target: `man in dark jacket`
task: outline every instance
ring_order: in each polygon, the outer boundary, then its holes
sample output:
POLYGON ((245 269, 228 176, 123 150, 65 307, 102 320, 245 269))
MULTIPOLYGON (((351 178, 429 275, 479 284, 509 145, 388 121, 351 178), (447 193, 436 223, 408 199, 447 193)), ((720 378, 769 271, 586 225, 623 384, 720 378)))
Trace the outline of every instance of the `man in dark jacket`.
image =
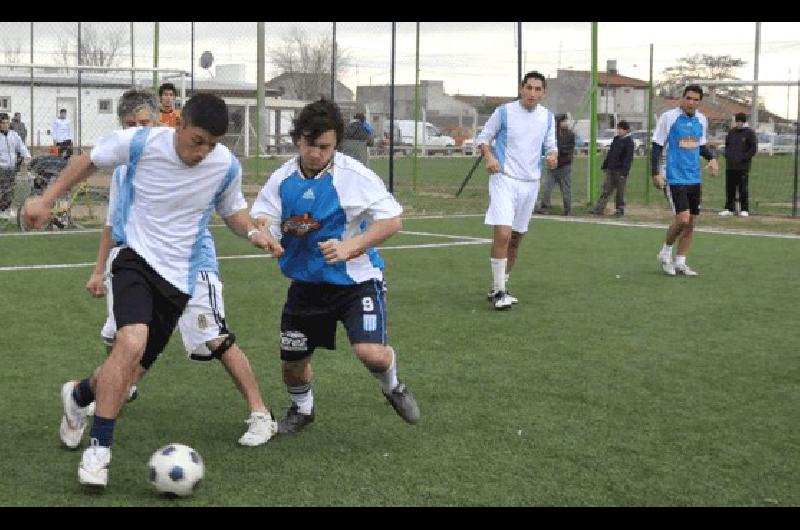
POLYGON ((572 164, 576 142, 574 133, 569 129, 569 123, 565 114, 560 114, 555 117, 558 154, 557 168, 545 172, 541 201, 538 213, 547 215, 550 211, 550 200, 553 184, 558 183, 562 195, 564 210, 562 215, 570 215, 571 205, 571 182, 572 164))
POLYGON ((368 147, 373 145, 374 132, 363 113, 356 113, 350 123, 346 126, 341 140, 337 148, 339 151, 360 161, 363 165, 368 166, 368 147))
POLYGON ((633 140, 629 135, 630 127, 627 121, 621 119, 617 126, 617 134, 612 141, 610 148, 601 167, 606 172, 606 177, 601 194, 595 207, 591 212, 597 215, 603 215, 608 200, 612 192, 616 189, 615 204, 615 216, 624 216, 624 195, 626 182, 632 163, 635 148, 633 140))
POLYGON ((728 132, 725 142, 726 172, 726 200, 724 209, 718 213, 721 217, 734 215, 736 211, 735 203, 737 188, 739 195, 740 211, 739 215, 745 217, 749 216, 749 207, 748 180, 751 161, 757 150, 757 138, 755 133, 750 127, 746 126, 747 114, 738 112, 735 117, 735 126, 728 132))

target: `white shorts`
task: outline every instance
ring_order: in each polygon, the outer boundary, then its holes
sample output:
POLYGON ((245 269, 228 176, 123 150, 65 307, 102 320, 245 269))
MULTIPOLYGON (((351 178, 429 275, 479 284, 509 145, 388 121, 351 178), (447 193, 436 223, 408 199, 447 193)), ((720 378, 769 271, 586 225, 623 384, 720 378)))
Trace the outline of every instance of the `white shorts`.
POLYGON ((506 177, 503 173, 499 172, 489 176, 489 182, 490 204, 485 217, 485 224, 494 225, 511 226, 514 231, 521 233, 527 232, 529 223, 536 203, 540 184, 540 180, 524 181, 506 177))
MULTIPOLYGON (((179 320, 177 328, 181 334, 187 354, 191 360, 207 361, 212 359, 212 353, 206 345, 207 341, 227 337, 230 333, 225 324, 224 301, 222 295, 222 283, 216 273, 200 271, 197 275, 194 292, 179 320)), ((111 274, 107 267, 104 280, 107 291, 107 319, 101 331, 101 338, 110 347, 117 330, 113 312, 113 293, 111 287, 111 274)), ((109 267, 120 247, 116 247, 109 253, 109 267)))

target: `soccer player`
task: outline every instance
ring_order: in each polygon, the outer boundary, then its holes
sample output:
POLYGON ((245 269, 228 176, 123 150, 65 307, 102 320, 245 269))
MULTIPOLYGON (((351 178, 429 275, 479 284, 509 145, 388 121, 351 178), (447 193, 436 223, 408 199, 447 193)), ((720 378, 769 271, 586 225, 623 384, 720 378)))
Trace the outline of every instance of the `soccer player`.
POLYGON ((76 156, 41 196, 29 198, 25 221, 37 229, 48 221, 54 200, 77 183, 87 178, 99 167, 128 166, 113 215, 112 238, 121 246, 110 264, 114 317, 118 329, 110 354, 99 367, 94 376, 95 385, 80 383, 75 400, 66 400, 67 427, 76 430, 82 428, 82 408, 96 399, 96 409, 90 432, 90 446, 84 451, 78 470, 80 484, 102 487, 107 485, 115 421, 141 366, 149 367, 164 349, 193 292, 203 256, 200 249, 212 210, 216 210, 233 232, 250 240, 254 245, 276 254, 274 243, 257 230, 247 212, 241 189, 241 167, 238 161, 220 141, 228 126, 228 110, 223 100, 213 94, 197 94, 187 102, 178 128, 150 127, 115 130, 99 140, 90 152, 76 156))
POLYGON ((693 241, 693 233, 699 213, 702 193, 700 155, 707 160, 713 176, 718 174, 718 163, 706 145, 707 118, 697 108, 703 96, 702 88, 697 85, 688 85, 685 89, 679 106, 663 113, 658 119, 653 137, 651 166, 654 186, 658 189, 663 189, 673 210, 674 217, 667 231, 664 245, 658 255, 658 262, 665 274, 673 276, 679 274, 695 277, 698 273, 686 265, 686 257, 693 241), (660 158, 666 148, 666 180, 662 172, 660 158), (677 240, 678 246, 674 262, 672 256, 672 247, 677 240))
POLYGON ((173 83, 168 82, 162 84, 159 88, 159 97, 161 105, 160 112, 159 123, 170 127, 175 128, 181 115, 179 111, 174 108, 174 103, 176 98, 177 92, 176 88, 173 83))
POLYGON ((278 434, 296 433, 314 420, 311 357, 317 347, 334 350, 337 320, 343 322, 355 355, 377 379, 385 397, 405 422, 416 423, 420 416, 416 400, 406 385, 398 380, 396 352, 387 343, 387 311, 382 259, 375 247, 400 229, 402 208, 374 172, 335 149, 343 137, 344 123, 338 106, 324 98, 305 106, 295 120, 291 136, 299 151, 299 157, 288 161, 271 175, 252 206, 251 215, 262 229, 269 228, 271 247, 283 250, 279 263, 283 274, 292 280, 282 312, 280 353, 283 376, 290 397, 290 405, 285 416, 278 421, 278 434))
POLYGON ((555 123, 553 113, 539 104, 545 94, 546 82, 545 76, 536 71, 525 73, 520 85, 519 99, 496 108, 478 137, 477 142, 485 161, 489 179, 490 204, 485 217, 485 224, 493 226, 493 239, 490 258, 493 286, 488 296, 497 310, 506 310, 518 300, 509 294, 506 283, 515 263, 523 236, 527 232, 529 223, 538 195, 543 155, 549 169, 557 167, 557 150, 555 123))
MULTIPOLYGON (((263 400, 246 356, 235 342, 235 336, 227 327, 224 315, 223 285, 219 277, 214 240, 206 228, 200 247, 201 258, 193 295, 177 323, 189 358, 199 361, 221 360, 250 407, 249 430, 238 440, 241 445, 255 446, 266 443, 275 432, 276 425, 263 400)), ((93 297, 101 297, 111 290, 109 265, 120 248, 113 248, 112 234, 113 214, 128 168, 124 165, 117 168, 112 179, 107 223, 102 232, 95 268, 86 285, 87 290, 93 297)), ((118 115, 123 128, 154 125, 158 110, 156 99, 150 91, 133 89, 122 94, 118 103, 118 115)), ((117 330, 113 310, 113 296, 108 296, 108 317, 100 334, 110 351, 117 330)), ((70 429, 66 414, 62 419, 61 434, 63 442, 69 447, 78 447, 84 429, 70 429)), ((62 398, 67 401, 65 411, 79 392, 74 388, 80 384, 92 384, 91 378, 83 383, 72 381, 65 383, 62 398)), ((140 379, 147 369, 140 364, 137 368, 136 382, 140 379)), ((129 401, 136 397, 136 386, 132 384, 129 401)))

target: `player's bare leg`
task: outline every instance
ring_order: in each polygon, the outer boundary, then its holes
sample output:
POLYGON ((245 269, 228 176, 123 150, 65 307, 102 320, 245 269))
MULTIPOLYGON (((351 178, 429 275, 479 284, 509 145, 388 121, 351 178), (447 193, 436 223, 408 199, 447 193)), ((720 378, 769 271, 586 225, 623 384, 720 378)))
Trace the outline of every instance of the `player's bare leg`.
MULTIPOLYGON (((511 297, 507 293, 505 284, 507 271, 509 270, 510 252, 513 231, 511 226, 503 225, 495 225, 494 227, 490 261, 491 265, 493 283, 491 294, 491 301, 495 308, 499 310, 504 310, 510 308, 513 303, 511 297)), ((518 241, 514 249, 514 259, 516 259, 516 250, 518 246, 518 241)))
POLYGON ((419 419, 419 408, 413 395, 406 385, 398 380, 397 371, 396 354, 392 347, 379 344, 366 343, 353 344, 353 350, 355 354, 379 382, 383 394, 399 416, 409 423, 416 423, 419 419))

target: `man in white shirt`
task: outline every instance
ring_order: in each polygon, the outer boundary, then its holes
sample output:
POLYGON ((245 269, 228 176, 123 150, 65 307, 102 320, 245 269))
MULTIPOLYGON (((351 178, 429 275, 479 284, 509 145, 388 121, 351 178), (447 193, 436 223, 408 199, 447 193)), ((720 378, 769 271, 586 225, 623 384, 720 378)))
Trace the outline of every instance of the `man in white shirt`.
POLYGON ((494 286, 488 295, 496 310, 504 310, 518 301, 508 293, 506 282, 515 262, 522 239, 527 230, 538 194, 543 157, 549 169, 556 168, 558 154, 554 116, 549 110, 539 104, 546 91, 546 79, 541 73, 534 71, 527 73, 521 81, 518 100, 499 106, 487 121, 476 141, 485 160, 489 179, 490 204, 485 217, 485 224, 494 226, 490 261, 494 286))
POLYGON ((53 142, 58 148, 58 155, 67 158, 71 157, 73 152, 72 147, 73 143, 72 128, 71 122, 67 117, 67 110, 62 108, 59 112, 59 117, 52 122, 51 129, 48 133, 52 134, 53 142))
POLYGON ((80 484, 99 487, 107 486, 115 420, 128 396, 128 390, 135 380, 139 366, 152 364, 165 347, 194 290, 198 270, 202 270, 204 256, 201 249, 211 212, 215 209, 233 232, 248 239, 255 245, 276 254, 275 243, 255 228, 241 190, 241 166, 233 154, 219 142, 227 131, 229 110, 223 100, 211 94, 198 94, 190 99, 183 111, 183 122, 179 128, 137 128, 114 131, 99 140, 90 153, 77 155, 42 196, 28 198, 25 222, 38 229, 49 220, 54 200, 77 183, 88 178, 99 167, 127 166, 126 177, 120 188, 113 219, 112 238, 122 247, 111 264, 113 307, 117 330, 111 353, 97 369, 94 396, 82 395, 79 402, 65 399, 65 413, 69 429, 81 430, 84 413, 79 407, 88 405, 92 397, 97 403, 90 433, 90 446, 84 451, 78 471, 80 484))
POLYGON ((16 213, 12 207, 13 193, 17 169, 17 159, 18 155, 22 157, 27 165, 31 161, 31 156, 20 136, 14 130, 10 130, 9 115, 3 112, 0 116, 0 218, 10 219, 15 217, 16 213))

